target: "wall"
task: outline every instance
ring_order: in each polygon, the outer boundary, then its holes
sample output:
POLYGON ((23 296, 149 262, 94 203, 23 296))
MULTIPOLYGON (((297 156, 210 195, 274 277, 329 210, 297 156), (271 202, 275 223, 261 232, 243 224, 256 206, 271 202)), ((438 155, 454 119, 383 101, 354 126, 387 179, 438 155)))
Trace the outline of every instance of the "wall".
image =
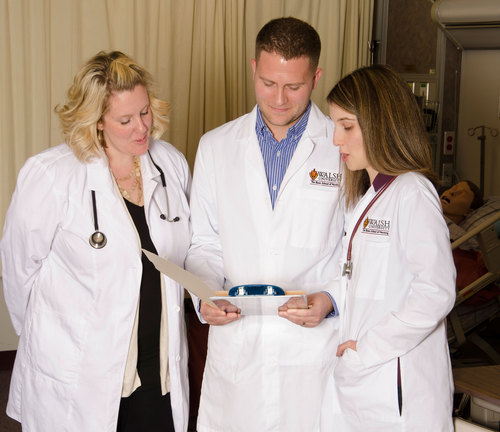
MULTIPOLYGON (((441 70, 444 64, 441 60, 444 55, 446 42, 437 25, 431 18, 432 3, 428 0, 401 0, 396 2, 388 0, 381 0, 387 8, 376 8, 379 14, 387 14, 386 19, 387 27, 385 45, 385 58, 377 58, 380 62, 389 64, 406 80, 419 100, 431 147, 434 168, 439 174, 441 163, 441 129, 440 114, 442 106, 441 87, 443 82, 441 78, 441 70)), ((383 19, 379 24, 383 27, 383 19)))
MULTIPOLYGON (((457 141, 456 170, 460 179, 470 180, 480 186, 480 141, 476 138, 481 134, 478 130, 475 136, 468 136, 468 129, 483 125, 497 129, 500 133, 500 50, 465 50, 462 54, 462 61, 459 114, 457 141)), ((484 196, 500 195, 500 139, 500 135, 493 138, 487 130, 486 136, 484 196)))
POLYGON ((431 12, 432 3, 427 0, 398 0, 400 1, 389 2, 387 32, 386 62, 395 68, 399 73, 427 74, 436 69, 436 50, 438 25, 431 18, 431 12))
POLYGON ((7 309, 5 303, 4 299, 2 281, 0 277, 0 351, 8 351, 17 349, 18 338, 13 329, 7 309))

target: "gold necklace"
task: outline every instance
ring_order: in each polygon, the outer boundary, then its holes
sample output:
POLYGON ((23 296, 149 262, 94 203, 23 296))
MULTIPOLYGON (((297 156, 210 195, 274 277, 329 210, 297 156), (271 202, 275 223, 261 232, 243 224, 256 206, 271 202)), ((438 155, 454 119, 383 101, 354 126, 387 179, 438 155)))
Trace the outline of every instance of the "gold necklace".
POLYGON ((134 165, 131 170, 129 174, 124 177, 120 178, 116 178, 116 181, 124 181, 128 180, 132 177, 135 172, 135 165, 136 167, 135 161, 135 157, 134 159, 134 165))
POLYGON ((130 173, 126 177, 120 178, 116 178, 117 184, 121 194, 126 199, 132 202, 137 205, 141 204, 143 195, 142 188, 141 176, 140 165, 140 160, 138 156, 134 156, 134 165, 130 173), (123 188, 118 182, 121 181, 125 181, 131 178, 135 173, 135 177, 132 186, 128 189, 123 188), (135 200, 132 199, 132 195, 137 188, 137 199, 135 200))

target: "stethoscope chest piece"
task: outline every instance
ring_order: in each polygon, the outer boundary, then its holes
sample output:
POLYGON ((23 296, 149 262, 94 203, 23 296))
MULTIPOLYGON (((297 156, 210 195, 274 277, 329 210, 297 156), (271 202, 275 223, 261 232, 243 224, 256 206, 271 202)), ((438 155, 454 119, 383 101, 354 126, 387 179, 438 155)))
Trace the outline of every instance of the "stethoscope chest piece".
POLYGON ((96 249, 100 249, 104 247, 107 243, 107 239, 106 235, 99 231, 95 231, 89 238, 89 243, 92 247, 96 249))
POLYGON ((104 247, 107 243, 107 239, 106 235, 99 230, 98 220, 97 215, 95 192, 93 189, 91 192, 92 198, 92 202, 94 221, 94 232, 90 235, 89 240, 89 245, 95 249, 100 249, 104 247))

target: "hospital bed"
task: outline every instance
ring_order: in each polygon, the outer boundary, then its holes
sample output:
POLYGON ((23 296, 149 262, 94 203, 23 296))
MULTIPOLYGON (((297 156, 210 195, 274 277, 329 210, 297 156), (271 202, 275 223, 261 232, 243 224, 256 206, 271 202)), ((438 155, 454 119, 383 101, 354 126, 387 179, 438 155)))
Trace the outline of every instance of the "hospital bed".
POLYGON ((500 316, 500 197, 490 197, 484 205, 469 215, 461 224, 464 229, 464 234, 451 243, 457 270, 457 296, 455 305, 448 317, 448 340, 452 352, 467 341, 471 342, 483 351, 493 364, 500 364, 500 352, 490 345, 474 331, 481 324, 500 316))

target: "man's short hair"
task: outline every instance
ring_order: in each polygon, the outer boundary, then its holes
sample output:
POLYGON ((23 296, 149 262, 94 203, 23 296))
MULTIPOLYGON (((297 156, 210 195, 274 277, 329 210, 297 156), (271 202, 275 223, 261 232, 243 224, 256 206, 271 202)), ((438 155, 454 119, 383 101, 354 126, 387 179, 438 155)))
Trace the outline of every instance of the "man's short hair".
POLYGON ((304 56, 310 59, 311 68, 315 71, 318 66, 321 49, 321 43, 319 35, 313 27, 309 24, 296 18, 290 17, 284 17, 271 20, 265 24, 259 32, 256 39, 255 54, 256 61, 258 61, 261 52, 275 53, 280 55, 287 60, 304 56))

